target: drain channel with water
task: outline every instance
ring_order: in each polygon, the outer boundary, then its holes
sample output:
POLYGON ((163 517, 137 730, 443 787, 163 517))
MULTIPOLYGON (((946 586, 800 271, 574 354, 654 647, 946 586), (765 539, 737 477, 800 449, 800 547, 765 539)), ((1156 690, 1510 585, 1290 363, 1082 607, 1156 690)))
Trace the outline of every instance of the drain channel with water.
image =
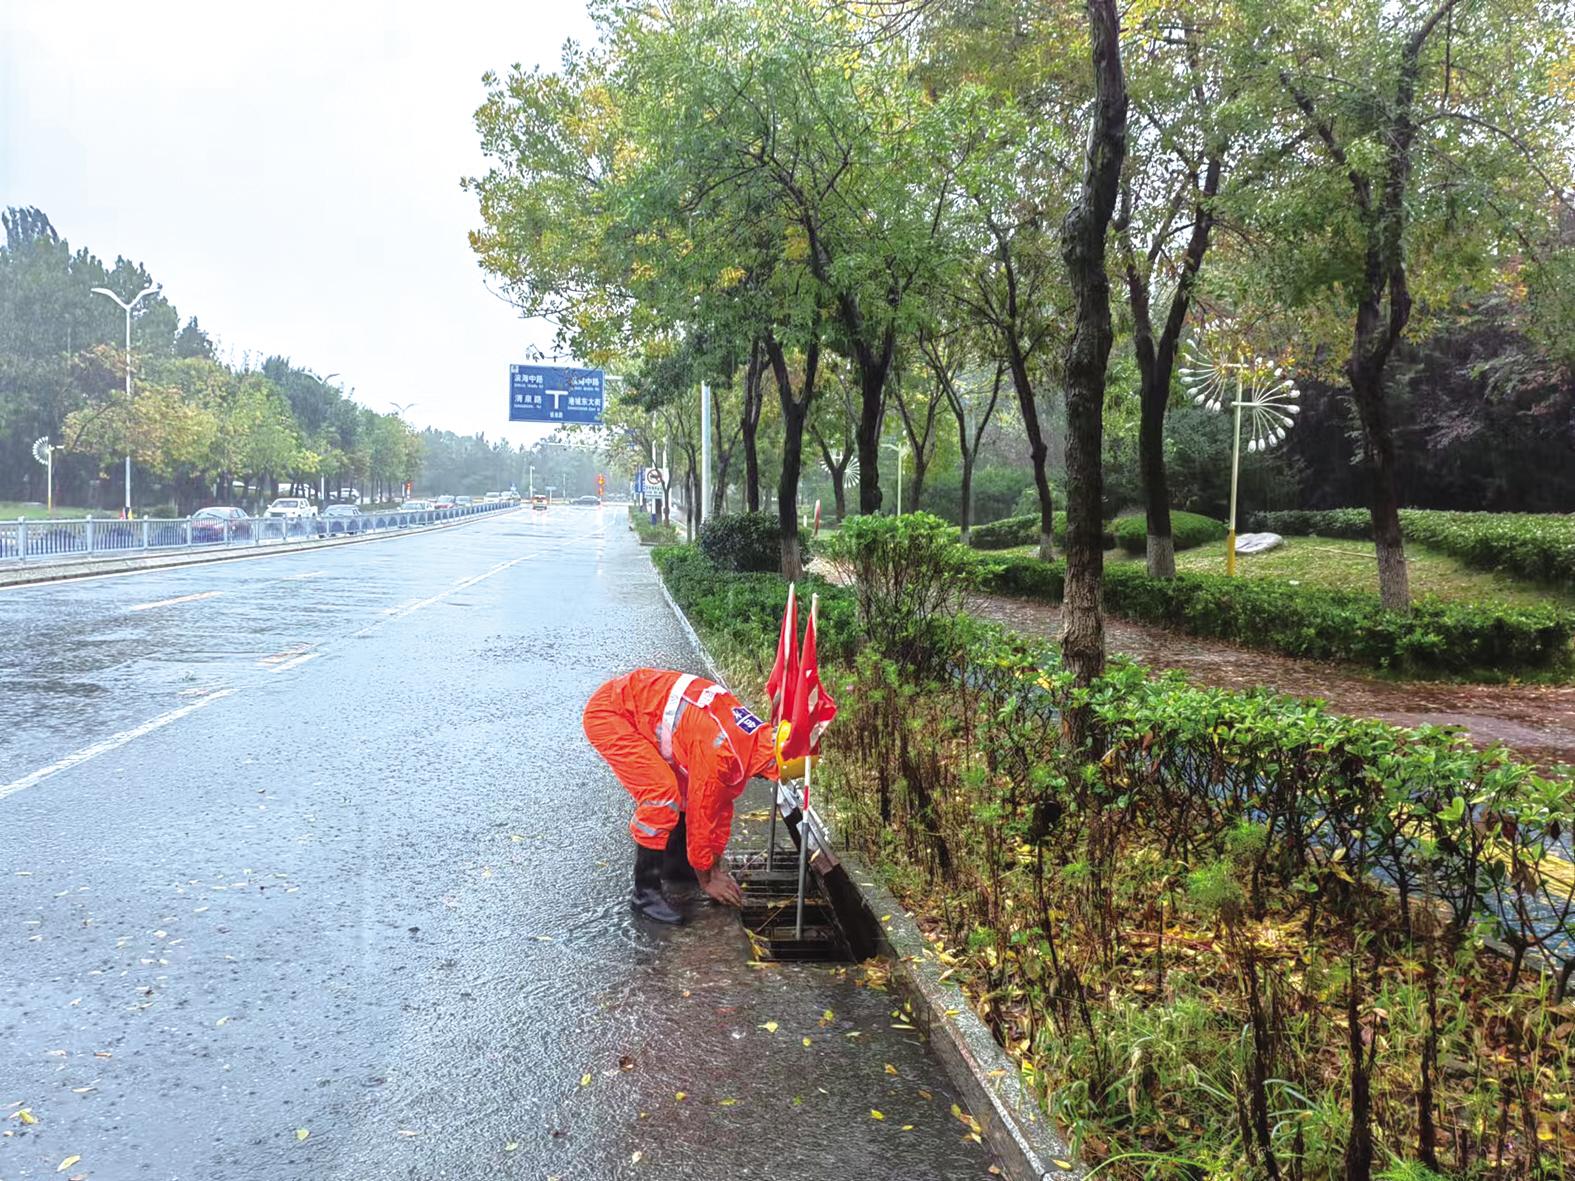
POLYGON ((730 855, 730 870, 743 889, 742 922, 758 958, 777 961, 846 963, 866 959, 876 951, 876 937, 845 871, 832 859, 817 854, 807 875, 802 933, 797 932, 798 835, 796 810, 781 827, 794 842, 786 847, 751 849, 730 855))

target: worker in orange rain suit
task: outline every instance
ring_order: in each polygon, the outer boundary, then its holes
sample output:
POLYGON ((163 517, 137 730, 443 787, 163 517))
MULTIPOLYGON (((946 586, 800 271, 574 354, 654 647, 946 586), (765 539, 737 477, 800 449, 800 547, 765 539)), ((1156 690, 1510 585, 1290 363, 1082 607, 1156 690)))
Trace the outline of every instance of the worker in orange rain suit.
POLYGON ((730 835, 734 803, 752 776, 779 777, 770 728, 722 686, 679 671, 638 668, 601 686, 588 701, 582 720, 586 736, 637 803, 629 828, 637 847, 632 904, 637 911, 661 923, 681 923, 684 917, 662 894, 662 879, 696 881, 713 900, 732 907, 742 905, 742 892, 720 861, 730 835))

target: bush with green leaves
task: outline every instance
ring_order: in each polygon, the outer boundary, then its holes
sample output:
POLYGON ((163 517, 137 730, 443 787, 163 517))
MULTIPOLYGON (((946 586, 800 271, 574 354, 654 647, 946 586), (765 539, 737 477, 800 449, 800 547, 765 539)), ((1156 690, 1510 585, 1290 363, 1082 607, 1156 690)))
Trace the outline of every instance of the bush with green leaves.
MULTIPOLYGON (((1320 589, 1267 578, 1233 578, 1221 575, 1181 574, 1171 579, 1153 579, 1138 565, 1108 565, 1104 572, 1103 603, 1115 615, 1301 658, 1344 661, 1419 677, 1501 675, 1568 668, 1575 634, 1575 614, 1551 607, 1528 607, 1421 600, 1408 615, 1384 609, 1375 595, 1320 589)), ((1025 557, 999 563, 982 582, 986 589, 1059 603, 1065 566, 1025 557)))
MULTIPOLYGON (((1171 510, 1172 535, 1175 551, 1182 551, 1227 537, 1227 528, 1224 522, 1208 517, 1184 511, 1171 510)), ((1111 525, 1116 543, 1128 553, 1138 555, 1146 553, 1147 543, 1147 528, 1145 515, 1137 515, 1118 519, 1111 525)))
MULTIPOLYGON (((870 858, 924 920, 953 976, 1023 1058, 1062 1124, 1121 1178, 1145 1177, 1162 1126, 1164 1152, 1198 1175, 1238 1177, 1247 1155, 1297 1162, 1309 1177, 1338 1176, 1352 1126, 1346 1080, 1358 1073, 1393 1144, 1417 1142, 1419 1076, 1433 1095, 1419 1107, 1452 1129, 1487 1128, 1510 1094, 1533 1126, 1556 1126, 1575 1079, 1563 1032, 1575 936, 1563 835, 1575 828, 1575 787, 1438 727, 1409 731, 1263 691, 1224 692, 1118 660, 1089 688, 1077 687, 1052 644, 960 618, 946 633, 946 658, 918 677, 866 640, 848 591, 825 589, 837 643, 821 648, 842 709, 828 736, 822 784, 847 845, 870 858), (1092 752, 1066 746, 1060 717, 1074 698, 1088 703, 1100 739, 1092 752), (1353 1039, 1348 1013, 1370 1014, 1382 1037, 1353 1039), (1489 1027, 1511 1031, 1513 1055, 1482 1031, 1489 1027), (1287 1113, 1258 1123, 1252 1109, 1287 1113)), ((702 636, 762 672, 770 662, 785 588, 776 576, 726 573, 688 546, 655 553, 668 586, 702 636)), ((939 537, 921 525, 912 546, 932 552, 939 537)), ((889 522, 864 547, 901 543, 889 522)), ((976 570, 1015 564, 970 554, 976 570)), ((1501 1169, 1449 1172, 1486 1181, 1501 1169)))
MULTIPOLYGON (((765 636, 773 651, 787 597, 787 583, 775 573, 742 573, 721 569, 694 545, 668 545, 654 549, 651 557, 672 597, 703 636, 725 640, 730 650, 756 651, 765 636)), ((848 590, 811 576, 799 583, 800 600, 806 610, 811 593, 820 595, 818 634, 820 651, 831 659, 849 659, 860 641, 854 598, 848 590)))
MULTIPOLYGON (((771 573, 781 569, 781 536, 777 514, 757 511, 721 514, 704 520, 697 539, 701 550, 721 568, 737 572, 771 573)), ((808 539, 800 536, 801 559, 807 563, 811 557, 808 539)))
POLYGON ((650 515, 639 506, 631 505, 629 511, 630 524, 642 545, 651 546, 676 544, 679 540, 679 534, 676 526, 664 520, 653 524, 650 519, 650 515))
POLYGON ((925 668, 949 647, 945 632, 960 610, 966 593, 978 584, 981 569, 975 555, 960 543, 954 526, 925 512, 896 517, 860 516, 847 521, 827 546, 827 554, 856 595, 862 631, 879 652, 910 668, 925 668))
MULTIPOLYGON (((1036 511, 973 526, 970 532, 970 544, 978 550, 996 550, 1038 544, 1040 537, 1040 514, 1036 511)), ((1065 544, 1066 514, 1059 511, 1054 514, 1054 540, 1056 544, 1065 544)))
MULTIPOLYGON (((1400 512, 1403 537, 1454 557, 1469 566, 1487 570, 1500 570, 1529 580, 1575 586, 1575 515, 1477 512, 1405 509, 1400 512)), ((1372 536, 1370 513, 1365 509, 1299 510, 1253 514, 1251 528, 1293 536, 1316 536, 1369 541, 1372 536)))

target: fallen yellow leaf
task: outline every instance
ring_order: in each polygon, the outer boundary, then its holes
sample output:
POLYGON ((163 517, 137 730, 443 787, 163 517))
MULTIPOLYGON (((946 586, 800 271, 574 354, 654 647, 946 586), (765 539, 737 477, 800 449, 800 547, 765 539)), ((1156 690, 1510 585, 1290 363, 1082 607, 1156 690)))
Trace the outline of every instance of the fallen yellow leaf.
POLYGON ((304 1141, 309 1137, 310 1133, 309 1129, 302 1127, 296 1129, 295 1136, 298 1142, 304 1141))
POLYGON ((828 1009, 823 1012, 822 1019, 826 1021, 834 1020, 834 1013, 832 1010, 828 1009))
POLYGON ((892 1064, 886 1062, 884 1069, 886 1074, 895 1076, 899 1073, 892 1064))
POLYGON ((81 1159, 80 1154, 71 1155, 63 1159, 56 1169, 57 1172, 63 1172, 81 1159))
POLYGON ((801 1039, 802 1043, 805 1048, 809 1048, 812 1044, 811 1039, 806 1036, 801 1039))
POLYGON ((581 1076, 580 1087, 585 1087, 589 1086, 592 1080, 592 1075, 588 1073, 581 1076))
POLYGON ((507 1152, 513 1152, 519 1149, 519 1142, 511 1141, 505 1144, 504 1149, 507 1152))
POLYGON ((638 1164, 641 1160, 644 1152, 637 1150, 631 1154, 631 1164, 638 1164))
POLYGON ((719 1106, 729 1107, 735 1105, 738 1101, 734 1098, 725 1098, 719 1101, 719 1106))
POLYGON ((38 1123, 37 1119, 28 1108, 22 1108, 15 1114, 22 1124, 27 1125, 34 1125, 38 1123))
POLYGON ((773 1020, 765 1023, 757 1027, 765 1030, 770 1033, 774 1033, 778 1030, 779 1026, 777 1022, 773 1020))
POLYGON ((876 1109, 870 1109, 870 1115, 872 1119, 883 1121, 885 1118, 884 1114, 880 1111, 876 1109))
POLYGON ((914 1129, 914 1125, 910 1124, 906 1124, 901 1126, 900 1130, 905 1132, 910 1131, 914 1129))
POLYGON ((686 1092, 682 1091, 677 1091, 675 1094, 676 1101, 681 1102, 685 1100, 687 1096, 686 1092))

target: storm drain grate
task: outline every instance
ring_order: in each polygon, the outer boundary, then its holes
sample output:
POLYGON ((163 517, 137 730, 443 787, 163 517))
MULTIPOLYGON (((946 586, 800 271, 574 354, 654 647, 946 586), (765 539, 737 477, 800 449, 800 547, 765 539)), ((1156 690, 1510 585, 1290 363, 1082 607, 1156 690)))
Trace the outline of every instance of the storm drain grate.
POLYGON ((758 959, 791 962, 850 962, 855 959, 834 905, 825 895, 819 874, 808 873, 802 935, 795 935, 797 912, 797 871, 781 865, 792 855, 779 850, 776 868, 767 870, 764 852, 736 859, 733 872, 743 889, 744 901, 741 919, 758 959))

